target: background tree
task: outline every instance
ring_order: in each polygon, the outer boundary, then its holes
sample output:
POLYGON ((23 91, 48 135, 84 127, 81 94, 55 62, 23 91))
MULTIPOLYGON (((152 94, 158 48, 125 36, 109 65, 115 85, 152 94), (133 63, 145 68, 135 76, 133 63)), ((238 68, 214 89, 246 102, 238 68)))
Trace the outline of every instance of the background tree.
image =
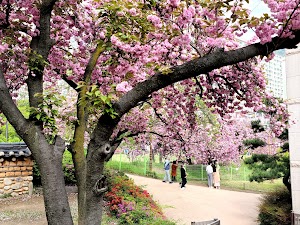
MULTIPOLYGON (((270 56, 273 51, 283 48, 294 48, 299 43, 298 2, 268 2, 272 14, 258 18, 250 17, 248 11, 243 6, 243 1, 184 1, 176 0, 154 1, 89 1, 71 0, 67 1, 51 0, 1 0, 0 5, 0 109, 19 135, 31 150, 41 172, 47 219, 49 224, 73 224, 65 188, 61 163, 66 144, 58 134, 59 130, 55 122, 59 119, 62 124, 58 108, 62 105, 60 96, 69 94, 58 88, 62 80, 75 90, 77 98, 73 107, 76 119, 72 120, 72 137, 69 149, 72 153, 78 184, 79 224, 99 224, 101 220, 103 194, 107 189, 103 173, 105 161, 109 160, 125 135, 130 134, 127 129, 119 129, 122 120, 132 127, 131 117, 124 118, 131 113, 137 112, 148 101, 159 113, 162 108, 173 108, 190 116, 189 121, 193 124, 195 105, 194 96, 199 95, 206 105, 222 116, 235 111, 251 107, 255 109, 274 110, 271 106, 262 106, 261 101, 265 96, 264 89, 266 84, 262 73, 257 65, 261 61, 254 56, 270 56), (31 114, 26 118, 15 105, 14 100, 21 86, 27 86, 31 114), (235 38, 246 32, 252 28, 256 33, 258 43, 250 42, 248 46, 241 48, 235 38), (52 87, 56 87, 56 96, 46 91, 52 87), (83 151, 87 142, 87 154, 83 151)), ((288 118, 284 111, 284 106, 276 102, 270 95, 266 97, 275 104, 277 113, 272 127, 279 135, 285 124, 278 123, 278 118, 284 121, 288 118)), ((147 118, 139 116, 140 120, 135 122, 138 127, 145 126, 147 118)))
MULTIPOLYGON (((288 130, 286 129, 278 138, 282 141, 281 145, 274 154, 253 154, 249 157, 244 158, 244 162, 251 168, 252 172, 250 177, 250 181, 262 182, 266 180, 271 180, 283 177, 283 182, 289 191, 291 191, 290 174, 290 169, 288 147, 288 130)), ((254 151, 258 147, 267 145, 266 142, 258 138, 254 139, 249 139, 244 141, 244 144, 250 146, 254 151)), ((262 132, 261 126, 259 122, 254 122, 256 123, 252 123, 252 129, 257 133, 262 132)))

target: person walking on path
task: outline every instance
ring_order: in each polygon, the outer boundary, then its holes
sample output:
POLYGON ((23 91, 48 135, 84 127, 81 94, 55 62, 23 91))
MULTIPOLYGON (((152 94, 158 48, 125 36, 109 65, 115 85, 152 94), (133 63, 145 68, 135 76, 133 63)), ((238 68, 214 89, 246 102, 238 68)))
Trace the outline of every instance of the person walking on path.
POLYGON ((215 169, 213 173, 213 178, 214 186, 216 189, 220 189, 220 175, 219 170, 220 172, 220 167, 217 161, 214 162, 214 167, 215 169))
POLYGON ((177 161, 173 161, 171 168, 171 170, 172 182, 176 181, 177 170, 178 164, 177 166, 177 161))
POLYGON ((180 171, 181 171, 181 189, 185 189, 185 186, 187 182, 187 175, 184 163, 182 163, 180 171))
POLYGON ((170 161, 167 159, 166 158, 164 165, 165 175, 163 181, 164 182, 169 181, 167 182, 172 183, 171 179, 170 178, 170 161))
POLYGON ((211 162, 210 160, 206 168, 206 169, 208 180, 208 187, 211 188, 212 188, 213 182, 213 168, 211 164, 211 162))

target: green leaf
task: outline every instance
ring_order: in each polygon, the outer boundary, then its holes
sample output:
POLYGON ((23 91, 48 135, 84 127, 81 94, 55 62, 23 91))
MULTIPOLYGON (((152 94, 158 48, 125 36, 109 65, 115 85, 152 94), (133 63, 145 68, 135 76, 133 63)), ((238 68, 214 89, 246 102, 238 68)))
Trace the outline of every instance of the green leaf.
POLYGON ((106 103, 107 100, 107 96, 103 95, 101 95, 100 98, 104 104, 105 103, 106 103))

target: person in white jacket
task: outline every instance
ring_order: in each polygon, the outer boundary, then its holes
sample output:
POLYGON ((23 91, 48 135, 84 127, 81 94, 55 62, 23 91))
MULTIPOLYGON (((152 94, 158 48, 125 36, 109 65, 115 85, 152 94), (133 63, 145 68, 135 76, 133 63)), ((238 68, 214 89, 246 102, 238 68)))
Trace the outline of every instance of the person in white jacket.
POLYGON ((168 181, 170 183, 174 183, 171 181, 170 174, 170 161, 167 159, 166 158, 164 165, 165 175, 163 181, 164 182, 168 181))
POLYGON ((210 160, 207 166, 206 165, 206 170, 208 178, 208 187, 211 188, 213 187, 213 170, 210 160))

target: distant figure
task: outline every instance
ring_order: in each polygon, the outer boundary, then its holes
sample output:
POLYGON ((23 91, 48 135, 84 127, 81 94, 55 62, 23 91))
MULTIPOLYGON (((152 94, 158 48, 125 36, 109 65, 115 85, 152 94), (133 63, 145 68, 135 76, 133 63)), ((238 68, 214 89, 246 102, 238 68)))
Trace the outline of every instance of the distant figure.
POLYGON ((211 165, 213 169, 213 185, 214 183, 214 175, 216 171, 216 169, 215 160, 211 162, 213 163, 211 165))
POLYGON ((166 158, 164 165, 165 175, 163 181, 164 182, 169 181, 167 182, 172 183, 171 179, 170 178, 170 161, 167 159, 166 158))
POLYGON ((185 167, 185 165, 186 164, 182 163, 180 171, 181 171, 181 189, 185 189, 185 186, 187 182, 187 175, 185 167))
POLYGON ((208 180, 208 187, 211 188, 212 188, 213 182, 213 168, 211 164, 211 162, 210 160, 206 168, 206 169, 208 180))
POLYGON ((213 173, 213 180, 214 186, 216 189, 220 189, 220 172, 219 174, 220 167, 217 161, 214 162, 213 173))
POLYGON ((173 161, 171 168, 171 174, 173 183, 175 181, 176 181, 177 170, 178 164, 177 166, 177 161, 173 161))

